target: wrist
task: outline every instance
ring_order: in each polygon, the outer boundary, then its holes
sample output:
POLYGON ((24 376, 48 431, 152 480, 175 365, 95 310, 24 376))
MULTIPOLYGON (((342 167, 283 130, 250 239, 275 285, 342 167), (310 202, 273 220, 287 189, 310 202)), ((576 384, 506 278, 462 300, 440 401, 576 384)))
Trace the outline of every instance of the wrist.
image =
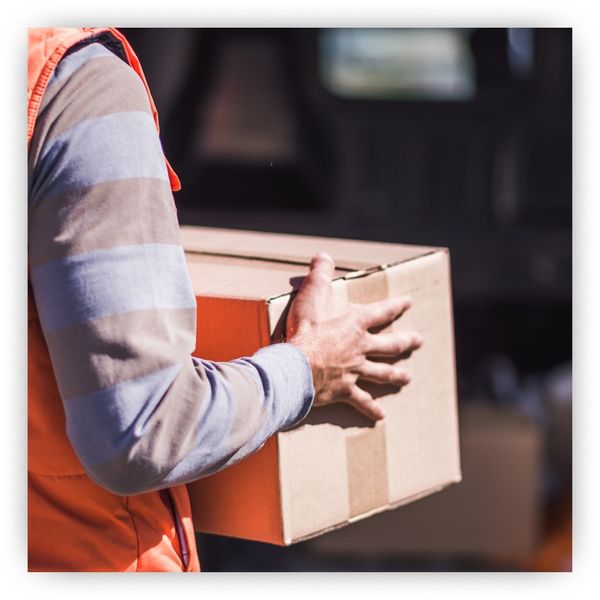
POLYGON ((320 352, 315 348, 314 339, 306 329, 299 330, 286 341, 301 351, 306 358, 311 370, 315 395, 316 398, 321 391, 325 382, 325 369, 322 367, 321 362, 318 358, 320 352))

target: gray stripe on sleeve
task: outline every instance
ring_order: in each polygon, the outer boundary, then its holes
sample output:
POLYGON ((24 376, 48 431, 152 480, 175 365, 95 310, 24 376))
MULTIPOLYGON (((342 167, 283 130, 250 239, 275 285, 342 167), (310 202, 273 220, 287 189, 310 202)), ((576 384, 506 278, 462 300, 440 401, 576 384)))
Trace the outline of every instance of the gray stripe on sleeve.
POLYGON ((90 43, 75 51, 69 53, 63 57, 54 70, 51 77, 48 82, 47 89, 51 91, 54 85, 64 85, 71 76, 87 62, 95 58, 104 57, 111 57, 118 58, 110 50, 101 43, 90 43))
POLYGON ((72 189, 82 189, 101 183, 123 179, 147 177, 169 181, 164 156, 154 123, 150 115, 143 112, 124 112, 106 115, 85 120, 51 141, 44 147, 36 168, 36 184, 31 191, 30 202, 35 202, 36 198, 63 194, 72 189))
MULTIPOLYGON (((197 370, 189 359, 169 387, 160 403, 154 407, 146 434, 140 438, 131 434, 132 429, 117 434, 121 441, 116 445, 123 449, 119 454, 114 452, 115 443, 105 448, 105 452, 94 451, 90 443, 89 459, 83 464, 92 478, 115 493, 129 495, 169 486, 169 474, 177 464, 185 463, 188 477, 192 468, 210 458, 210 444, 227 435, 232 412, 231 405, 233 399, 229 384, 225 381, 219 381, 215 389, 204 370, 197 370), (199 444, 199 429, 207 424, 209 435, 204 437, 203 443, 199 444), (193 449, 195 459, 190 466, 190 453, 193 449), (198 461, 198 454, 205 453, 205 459, 198 461)), ((77 423, 84 430, 89 430, 89 424, 78 418, 77 423)), ((113 427, 112 420, 107 423, 107 427, 113 427)), ((86 455, 87 450, 82 449, 82 455, 86 455)), ((89 443, 82 437, 83 444, 89 443)))
POLYGON ((196 303, 185 262, 182 246, 163 244, 148 244, 146 245, 124 246, 90 252, 39 266, 31 271, 31 279, 41 323, 45 332, 87 321, 129 311, 155 308, 176 309, 195 308, 196 303))

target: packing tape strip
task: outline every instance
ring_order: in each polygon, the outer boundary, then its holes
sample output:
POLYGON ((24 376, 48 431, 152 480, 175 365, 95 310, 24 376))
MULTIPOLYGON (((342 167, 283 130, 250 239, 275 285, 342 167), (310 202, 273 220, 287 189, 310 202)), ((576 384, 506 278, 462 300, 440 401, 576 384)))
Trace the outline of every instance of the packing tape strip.
MULTIPOLYGON (((346 433, 346 450, 348 470, 348 480, 350 511, 350 518, 366 513, 389 503, 389 494, 386 440, 386 425, 384 420, 370 427, 353 428, 346 433)), ((359 279, 346 281, 348 302, 362 304, 385 299, 389 294, 387 271, 379 271, 359 279)))

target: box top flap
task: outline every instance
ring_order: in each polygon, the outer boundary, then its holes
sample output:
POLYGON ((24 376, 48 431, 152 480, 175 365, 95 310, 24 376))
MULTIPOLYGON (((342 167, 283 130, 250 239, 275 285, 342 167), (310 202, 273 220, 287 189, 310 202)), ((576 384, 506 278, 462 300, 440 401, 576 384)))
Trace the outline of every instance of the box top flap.
POLYGON ((298 235, 256 232, 241 230, 186 226, 180 227, 184 250, 189 252, 248 258, 256 258, 305 265, 310 264, 311 257, 320 251, 328 252, 335 260, 338 267, 342 270, 350 271, 365 270, 384 265, 394 264, 426 254, 439 249, 434 247, 396 244, 298 235))
POLYGON ((290 293, 298 288, 312 258, 319 251, 327 252, 336 260, 336 278, 349 278, 438 251, 437 247, 407 245, 296 235, 267 233, 205 227, 181 226, 180 230, 187 261, 196 295, 206 295, 268 299, 290 293))
MULTIPOLYGON (((299 288, 301 282, 308 270, 306 265, 300 265, 263 260, 190 253, 186 253, 186 261, 192 284, 193 291, 196 296, 205 296, 267 301, 272 298, 291 293, 299 288)), ((337 271, 336 276, 344 276, 345 272, 337 271)))

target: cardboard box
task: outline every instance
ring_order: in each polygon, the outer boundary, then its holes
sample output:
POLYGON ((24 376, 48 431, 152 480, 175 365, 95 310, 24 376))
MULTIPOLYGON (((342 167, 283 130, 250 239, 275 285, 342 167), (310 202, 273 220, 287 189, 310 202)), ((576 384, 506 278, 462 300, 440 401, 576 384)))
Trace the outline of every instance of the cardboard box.
POLYGON ((358 304, 409 293, 414 306, 392 325, 399 330, 418 330, 424 337, 424 346, 404 361, 414 380, 403 389, 369 386, 386 410, 387 417, 375 425, 344 403, 313 410, 298 428, 273 436, 257 453, 228 469, 188 485, 195 527, 199 531, 285 545, 309 538, 373 514, 420 498, 461 480, 459 453, 449 255, 447 249, 183 226, 181 230, 190 275, 198 303, 197 356, 221 362, 250 354, 282 335, 290 298, 308 271, 311 256, 322 250, 331 253, 337 264, 334 293, 358 304))
POLYGON ((495 408, 479 402, 471 402, 460 409, 460 439, 463 482, 419 502, 331 533, 309 543, 311 551, 323 558, 350 558, 358 560, 381 558, 446 559, 468 558, 513 561, 526 557, 536 550, 540 539, 542 510, 543 434, 538 424, 512 410, 495 408))

